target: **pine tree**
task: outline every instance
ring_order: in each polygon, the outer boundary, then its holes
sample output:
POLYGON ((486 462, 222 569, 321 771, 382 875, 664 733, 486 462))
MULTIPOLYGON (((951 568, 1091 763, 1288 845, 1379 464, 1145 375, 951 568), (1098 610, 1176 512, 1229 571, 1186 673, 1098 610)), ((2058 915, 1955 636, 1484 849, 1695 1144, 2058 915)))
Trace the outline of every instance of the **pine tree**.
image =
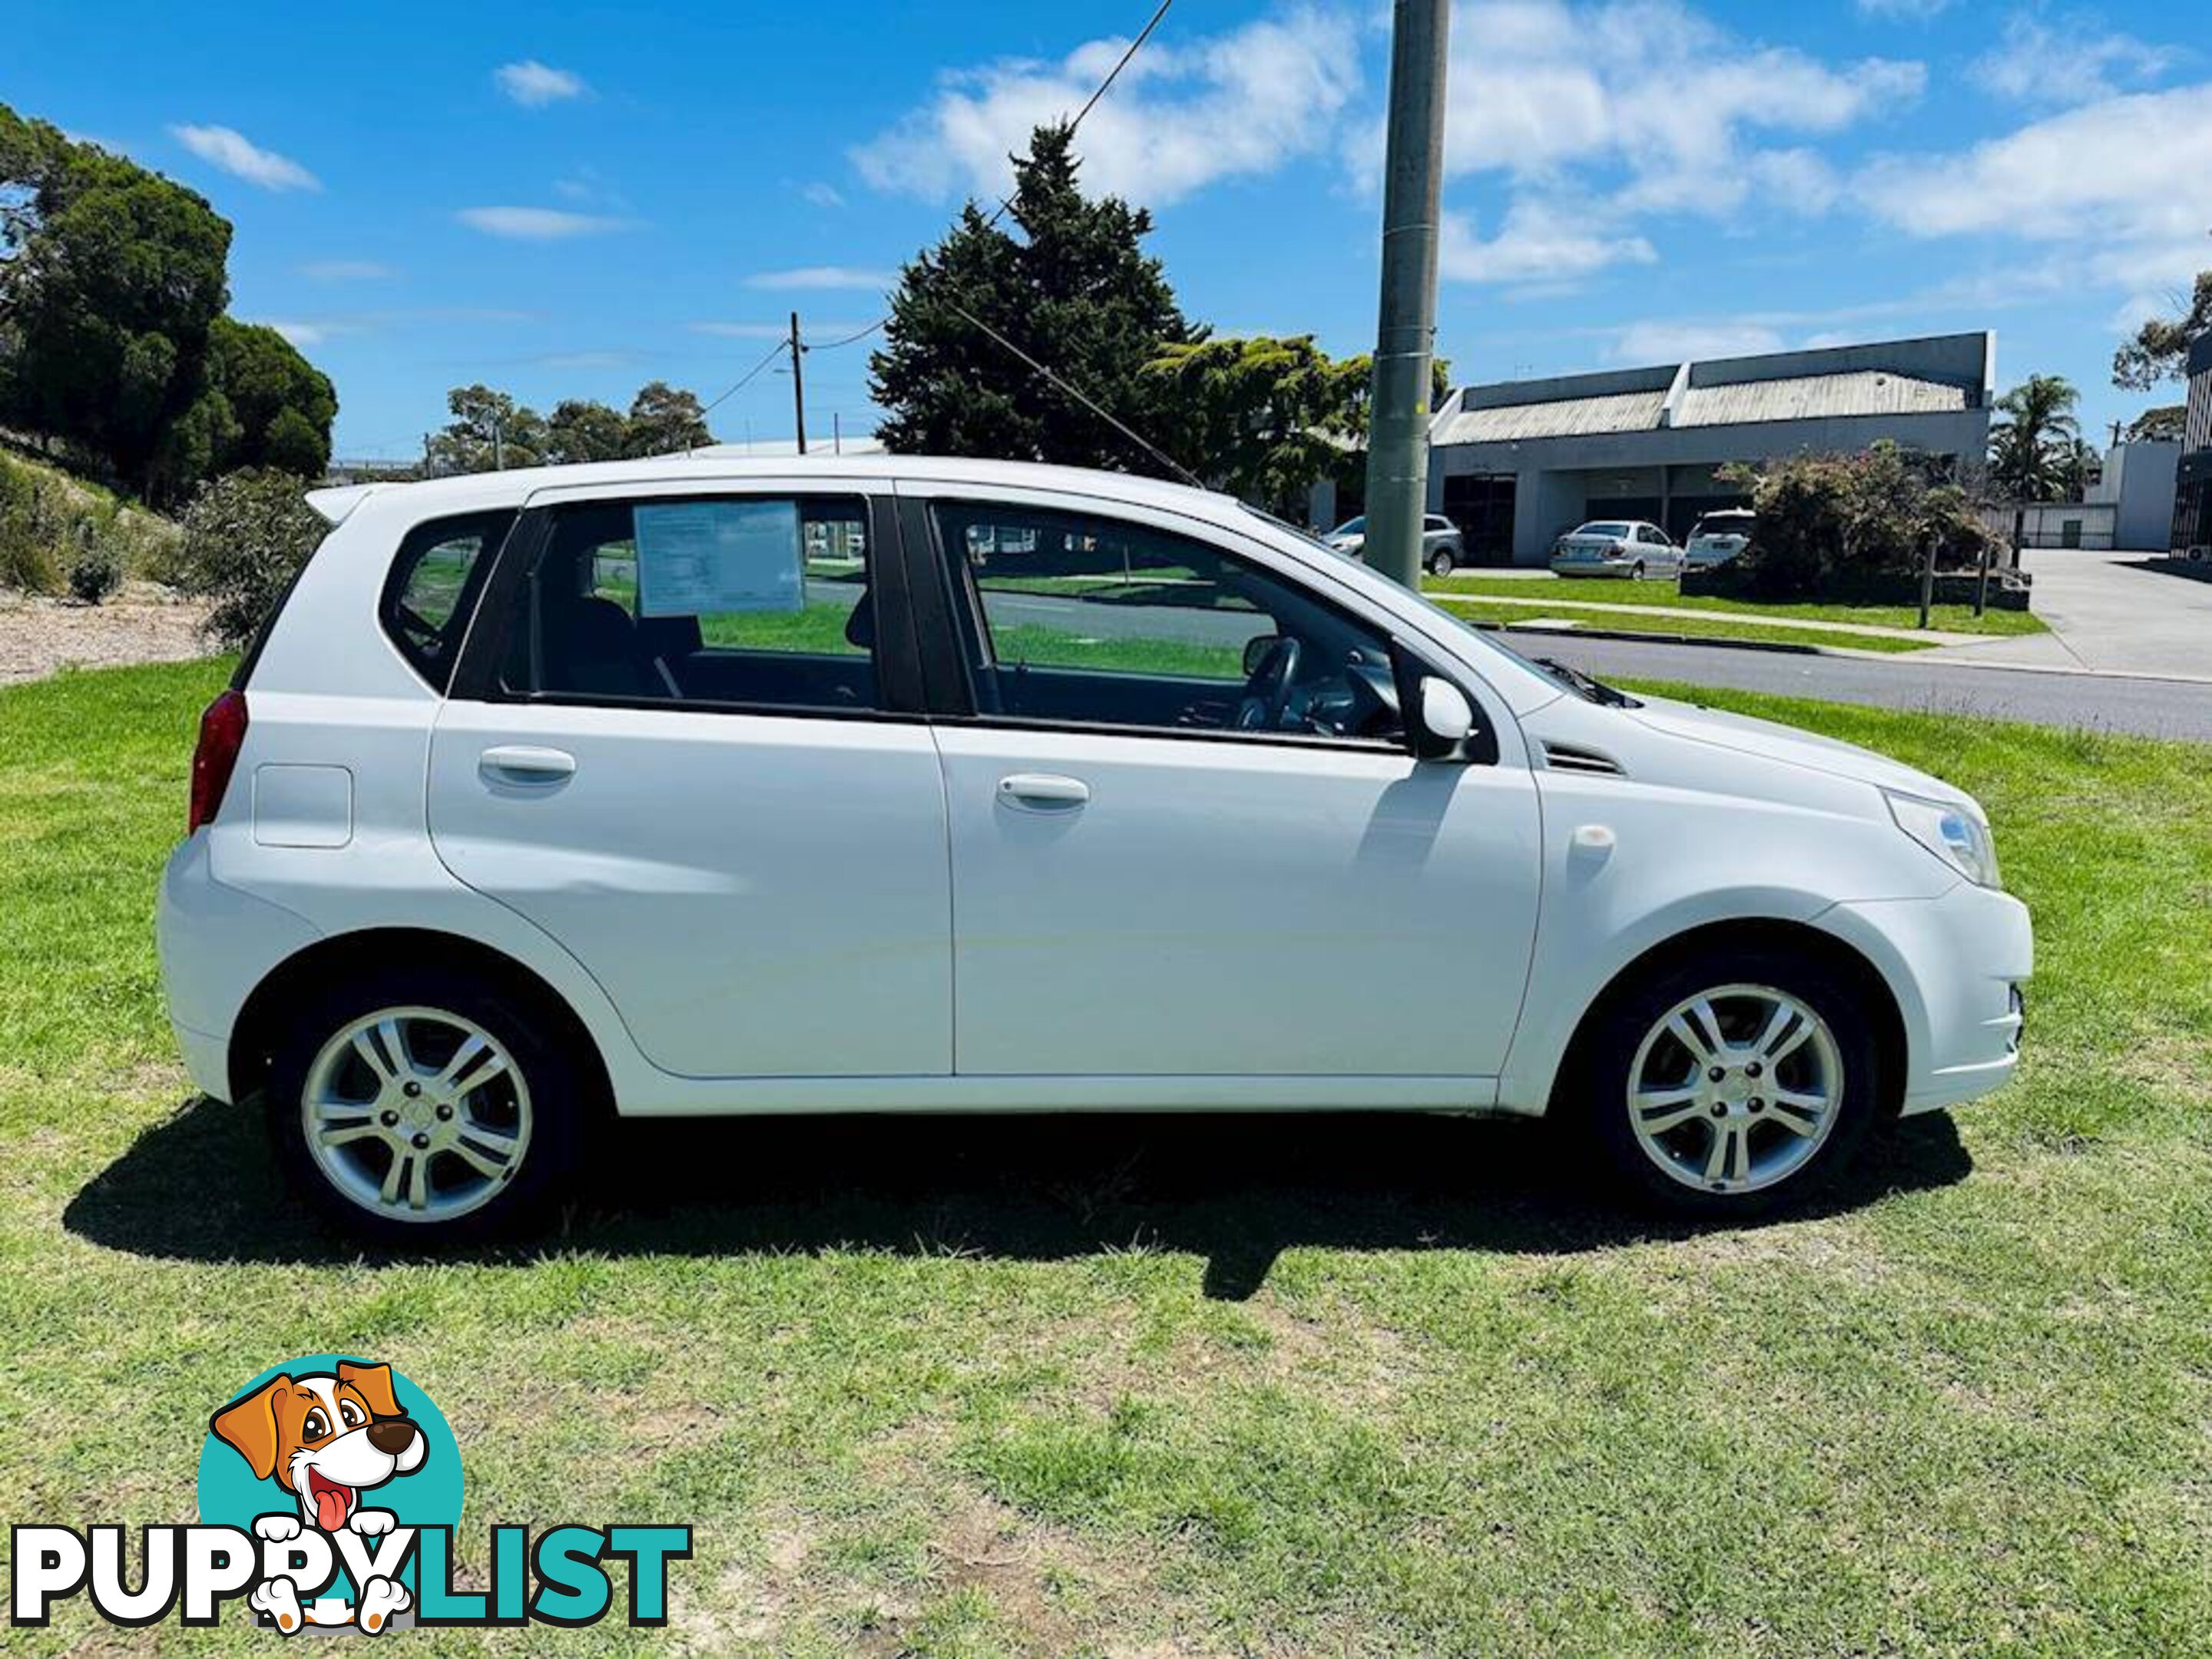
POLYGON ((1147 432, 1165 383, 1144 371, 1163 346, 1203 337, 1183 317, 1158 263, 1139 246, 1153 226, 1149 212, 1113 197, 1093 202, 1080 191, 1070 127, 1037 128, 1028 156, 1014 158, 1015 184, 1003 224, 994 223, 971 201, 943 240, 903 268, 882 346, 870 359, 873 400, 889 413, 878 434, 893 451, 1024 459, 1155 472, 1159 463, 961 315, 963 312, 1012 341, 1137 432, 1147 432))

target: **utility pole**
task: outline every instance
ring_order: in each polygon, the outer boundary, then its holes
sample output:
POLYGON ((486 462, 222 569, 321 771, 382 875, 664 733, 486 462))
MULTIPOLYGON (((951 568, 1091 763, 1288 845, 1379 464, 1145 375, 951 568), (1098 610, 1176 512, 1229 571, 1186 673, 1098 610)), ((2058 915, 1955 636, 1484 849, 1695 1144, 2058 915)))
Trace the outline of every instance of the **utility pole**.
POLYGON ((794 310, 790 316, 789 347, 793 382, 797 453, 803 457, 807 452, 806 427, 803 379, 802 358, 805 348, 801 340, 799 314, 794 310))
POLYGON ((841 416, 838 411, 833 411, 833 453, 842 457, 842 433, 841 416))
POLYGON ((504 470, 503 418, 495 412, 492 418, 495 471, 504 470))
POLYGON ((1422 523, 1427 503, 1428 441, 1448 48, 1449 0, 1395 0, 1384 191, 1379 322, 1374 362, 1366 496, 1365 562, 1411 588, 1419 585, 1422 523))

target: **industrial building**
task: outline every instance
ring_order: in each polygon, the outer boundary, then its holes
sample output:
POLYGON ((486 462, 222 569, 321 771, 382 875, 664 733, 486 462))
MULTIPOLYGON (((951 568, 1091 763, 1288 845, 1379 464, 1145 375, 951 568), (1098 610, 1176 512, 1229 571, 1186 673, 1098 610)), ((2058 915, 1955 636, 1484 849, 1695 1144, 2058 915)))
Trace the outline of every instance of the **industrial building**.
POLYGON ((2171 550, 2198 559, 2212 559, 2212 333, 2195 340, 2188 359, 2188 391, 2182 448, 2178 468, 2176 500, 2169 541, 2171 550))
POLYGON ((1437 410, 1431 425, 1430 507, 1459 525, 1474 562, 1540 565, 1559 534, 1593 517, 1650 520, 1682 539, 1703 512, 1745 502, 1745 492, 1716 476, 1729 463, 1765 461, 1798 453, 1856 453, 1884 438, 1951 464, 1986 455, 1994 393, 1994 336, 1987 331, 1673 364, 1459 388, 1437 410))

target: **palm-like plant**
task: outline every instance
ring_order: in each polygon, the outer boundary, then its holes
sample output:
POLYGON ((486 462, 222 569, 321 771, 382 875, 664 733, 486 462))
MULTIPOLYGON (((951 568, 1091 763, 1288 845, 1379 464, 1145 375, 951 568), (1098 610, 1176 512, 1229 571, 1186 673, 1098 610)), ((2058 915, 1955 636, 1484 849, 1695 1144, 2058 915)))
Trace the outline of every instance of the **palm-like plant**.
POLYGON ((2005 493, 2016 501, 2039 501, 2051 498, 2063 488, 2080 438, 2075 410, 2080 395, 2063 376, 2035 374, 1997 399, 1996 407, 2004 417, 1993 425, 1990 440, 1990 468, 1993 477, 2005 493))

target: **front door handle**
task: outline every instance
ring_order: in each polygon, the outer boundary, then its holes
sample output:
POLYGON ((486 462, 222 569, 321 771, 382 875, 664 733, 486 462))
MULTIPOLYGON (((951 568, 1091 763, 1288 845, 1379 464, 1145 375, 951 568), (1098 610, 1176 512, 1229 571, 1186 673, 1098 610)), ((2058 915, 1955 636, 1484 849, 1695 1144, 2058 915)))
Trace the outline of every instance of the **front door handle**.
POLYGON ((573 776, 577 769, 574 756, 556 749, 523 745, 501 745, 485 750, 480 757, 479 769, 485 776, 505 783, 545 786, 556 784, 573 776))
POLYGON ((1090 799, 1090 787, 1079 779, 1056 775, 1039 774, 1016 774, 1002 778, 999 785, 999 798, 1008 805, 1024 810, 1065 811, 1079 808, 1090 799))

